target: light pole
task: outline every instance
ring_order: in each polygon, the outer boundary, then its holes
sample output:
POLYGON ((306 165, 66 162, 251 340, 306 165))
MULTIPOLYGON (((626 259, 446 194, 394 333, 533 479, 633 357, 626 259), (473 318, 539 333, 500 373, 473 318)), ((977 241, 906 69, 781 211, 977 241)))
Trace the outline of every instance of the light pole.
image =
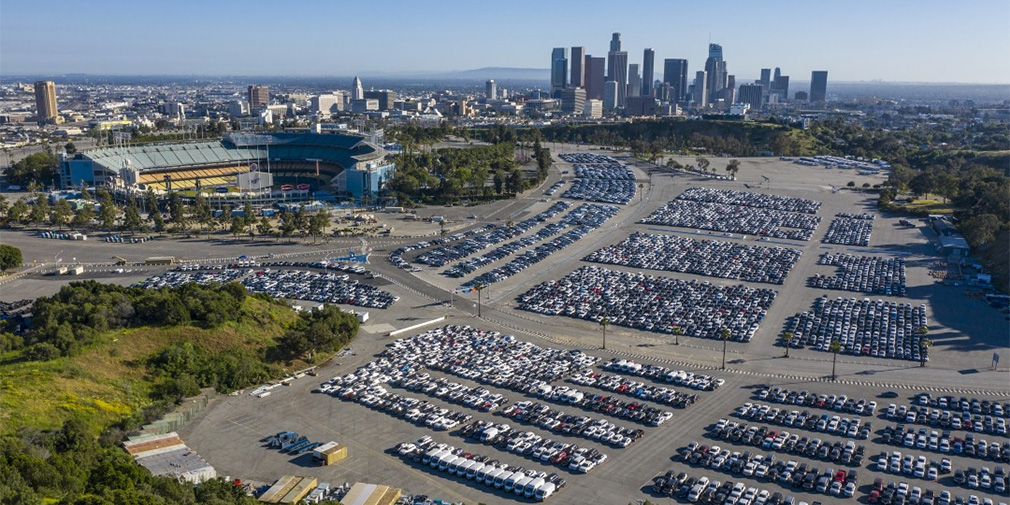
POLYGON ((727 328, 723 328, 720 333, 721 338, 723 342, 722 357, 722 369, 725 370, 726 368, 726 364, 727 342, 732 333, 727 328))
POLYGON ((480 282, 476 282, 473 288, 477 291, 478 295, 477 299, 478 303, 478 318, 482 317, 481 316, 481 293, 485 286, 480 282))
POLYGON ((841 349, 841 343, 836 339, 831 342, 830 346, 830 350, 833 355, 832 370, 832 382, 837 380, 836 372, 836 368, 837 356, 841 349))
POLYGON ((603 344, 602 349, 606 351, 606 329, 609 324, 610 324, 609 320, 605 317, 599 323, 602 329, 603 337, 603 344))

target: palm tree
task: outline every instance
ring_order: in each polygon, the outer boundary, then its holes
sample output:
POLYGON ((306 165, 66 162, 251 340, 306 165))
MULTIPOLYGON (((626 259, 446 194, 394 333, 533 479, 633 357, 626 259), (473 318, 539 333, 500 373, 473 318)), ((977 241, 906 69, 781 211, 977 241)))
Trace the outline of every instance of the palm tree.
POLYGON ((675 345, 680 345, 679 342, 679 336, 683 335, 684 333, 683 329, 679 326, 677 326, 673 328, 673 332, 675 336, 675 345))
POLYGON ((444 239, 446 234, 445 223, 444 217, 443 219, 439 221, 440 233, 440 237, 444 239))
POLYGON ((480 282, 476 282, 474 285, 474 289, 478 292, 477 302, 478 300, 478 318, 482 317, 481 316, 481 291, 485 288, 484 284, 480 282))
POLYGON ((599 323, 602 329, 603 335, 603 344, 602 349, 606 351, 606 329, 610 322, 605 316, 599 323))
POLYGON ((640 198, 640 203, 644 197, 644 184, 639 182, 638 187, 640 198))
POLYGON ((789 356, 789 351, 791 346, 791 342, 795 337, 794 333, 790 332, 786 332, 783 336, 785 343, 786 349, 785 353, 785 357, 788 358, 789 356))
POLYGON ((726 368, 726 364, 727 342, 731 335, 731 331, 727 328, 723 328, 720 333, 720 336, 723 342, 722 359, 722 369, 725 370, 726 368))
POLYGON ((831 343, 829 348, 833 355, 832 372, 832 379, 833 381, 837 380, 836 372, 836 368, 837 356, 841 349, 841 344, 838 339, 834 339, 831 343))
POLYGON ((926 338, 922 338, 920 342, 920 367, 926 367, 926 361, 928 358, 928 349, 933 346, 933 340, 926 338))

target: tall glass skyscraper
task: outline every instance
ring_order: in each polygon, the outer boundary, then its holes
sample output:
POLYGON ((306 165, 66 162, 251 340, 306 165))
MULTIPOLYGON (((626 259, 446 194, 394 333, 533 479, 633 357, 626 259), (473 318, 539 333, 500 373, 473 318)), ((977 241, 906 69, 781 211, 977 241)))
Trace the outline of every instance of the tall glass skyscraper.
POLYGON ((641 96, 653 96, 654 72, 654 65, 655 55, 654 50, 650 48, 644 49, 642 72, 642 79, 641 96))
POLYGON ((568 70, 567 49, 563 47, 553 49, 552 54, 551 77, 551 84, 552 96, 559 97, 561 92, 567 85, 568 70))

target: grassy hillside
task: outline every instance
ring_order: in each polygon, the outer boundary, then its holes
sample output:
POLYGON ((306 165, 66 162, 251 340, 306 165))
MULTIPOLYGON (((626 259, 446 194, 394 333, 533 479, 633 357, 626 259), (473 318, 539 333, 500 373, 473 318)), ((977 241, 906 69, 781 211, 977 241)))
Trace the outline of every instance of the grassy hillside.
MULTIPOLYGON (((113 422, 150 404, 150 395, 155 383, 145 370, 145 359, 172 343, 191 342, 211 351, 240 348, 258 353, 274 344, 276 339, 297 319, 296 313, 288 308, 251 297, 246 299, 242 311, 249 317, 241 317, 238 322, 227 322, 214 329, 205 329, 189 326, 128 328, 105 332, 78 355, 46 361, 15 361, 19 353, 15 352, 0 357, 0 433, 9 433, 26 426, 44 430, 58 428, 70 417, 79 417, 96 433, 113 422)), ((292 362, 287 368, 294 369, 304 366, 302 362, 292 362)))

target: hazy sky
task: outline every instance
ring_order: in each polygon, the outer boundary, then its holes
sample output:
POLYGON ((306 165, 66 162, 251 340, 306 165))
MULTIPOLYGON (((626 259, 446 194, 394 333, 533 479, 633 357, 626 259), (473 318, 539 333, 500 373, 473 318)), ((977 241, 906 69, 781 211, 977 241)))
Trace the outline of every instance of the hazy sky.
POLYGON ((755 79, 762 67, 780 67, 795 80, 808 80, 811 70, 827 69, 832 80, 1010 83, 1010 0, 772 0, 768 1, 732 0, 483 1, 311 0, 272 1, 252 0, 0 0, 0 75, 86 73, 99 74, 290 75, 345 75, 473 69, 483 67, 548 68, 551 47, 581 45, 594 56, 605 56, 611 32, 620 32, 631 63, 641 63, 643 47, 655 49, 657 73, 662 72, 662 58, 688 58, 690 73, 702 67, 709 40, 722 44, 730 72, 742 79, 755 79))

